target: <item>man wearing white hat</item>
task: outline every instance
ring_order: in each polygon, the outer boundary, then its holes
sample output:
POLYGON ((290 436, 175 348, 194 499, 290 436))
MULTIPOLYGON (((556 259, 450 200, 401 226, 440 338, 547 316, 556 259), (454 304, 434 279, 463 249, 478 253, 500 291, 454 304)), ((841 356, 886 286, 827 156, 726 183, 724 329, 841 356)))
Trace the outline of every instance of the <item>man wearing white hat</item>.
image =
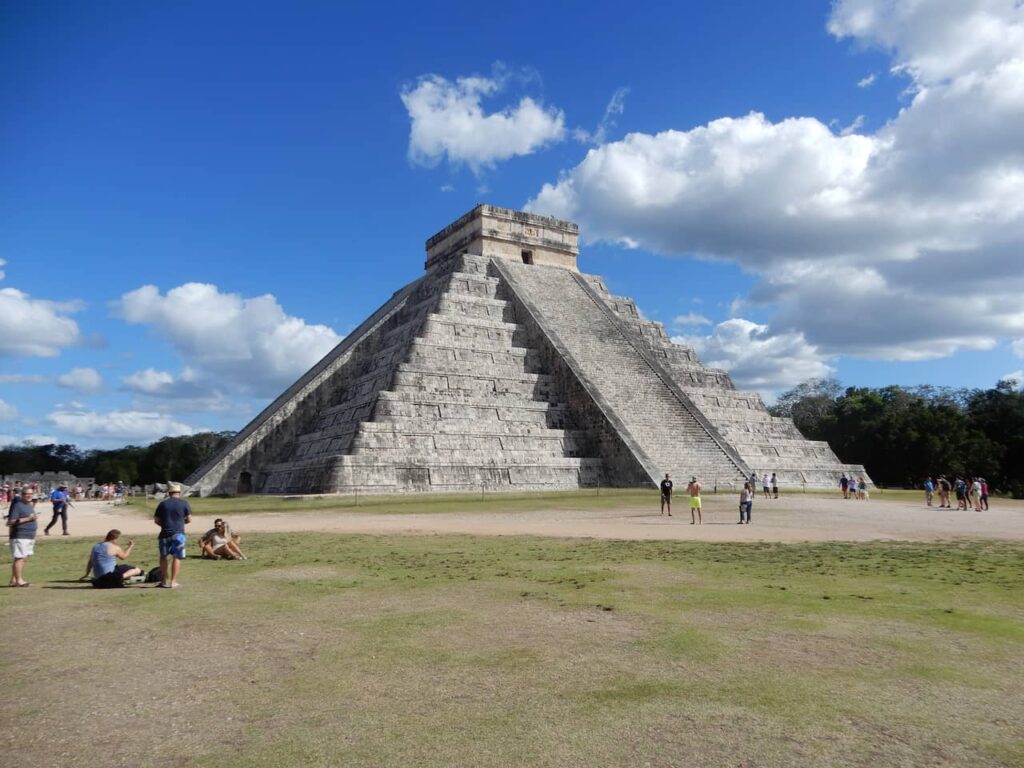
POLYGON ((186 556, 186 546, 185 525, 191 522, 192 511, 188 502, 181 498, 181 485, 169 482, 167 491, 168 497, 161 501, 155 512, 154 523, 161 528, 158 541, 160 558, 161 582, 158 586, 164 588, 177 588, 181 562, 186 556))

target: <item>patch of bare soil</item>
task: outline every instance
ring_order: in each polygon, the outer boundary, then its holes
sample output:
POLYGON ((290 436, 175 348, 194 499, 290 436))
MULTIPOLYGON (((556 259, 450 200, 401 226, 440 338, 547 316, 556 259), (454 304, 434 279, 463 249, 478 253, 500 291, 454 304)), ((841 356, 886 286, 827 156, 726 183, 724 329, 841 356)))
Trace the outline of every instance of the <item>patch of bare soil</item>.
MULTIPOLYGON (((755 501, 752 525, 737 525, 738 514, 733 494, 705 497, 704 524, 691 526, 689 514, 679 513, 670 518, 659 513, 655 494, 650 507, 609 510, 541 510, 530 512, 475 512, 407 514, 381 514, 354 512, 351 508, 329 511, 246 514, 232 514, 231 521, 234 529, 244 532, 326 531, 344 533, 396 534, 455 533, 477 535, 528 535, 636 540, 759 541, 782 542, 899 540, 906 541, 930 541, 969 538, 1024 540, 1024 502, 997 500, 989 511, 981 512, 929 508, 921 502, 887 500, 876 495, 869 501, 845 501, 838 497, 791 495, 780 499, 755 501)), ((98 538, 115 526, 130 536, 154 536, 156 531, 151 519, 127 507, 117 507, 99 502, 79 502, 72 512, 72 533, 98 538)), ((211 527, 213 517, 196 517, 190 527, 192 537, 211 527)))

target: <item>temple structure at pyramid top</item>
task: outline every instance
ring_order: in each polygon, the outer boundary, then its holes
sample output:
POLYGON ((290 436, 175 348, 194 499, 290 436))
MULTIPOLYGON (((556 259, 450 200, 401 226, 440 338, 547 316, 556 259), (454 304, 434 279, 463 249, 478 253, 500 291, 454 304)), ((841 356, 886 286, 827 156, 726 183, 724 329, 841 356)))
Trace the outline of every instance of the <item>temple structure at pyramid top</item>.
POLYGON ((510 209, 481 204, 427 240, 425 269, 429 269, 453 256, 464 254, 509 259, 516 262, 577 270, 578 246, 578 225, 572 222, 510 209))
POLYGON ((612 294, 601 277, 578 272, 578 227, 572 222, 481 204, 427 240, 425 274, 400 289, 186 481, 199 494, 377 492, 556 489, 595 486, 654 487, 667 472, 682 480, 695 475, 709 485, 738 487, 749 477, 775 473, 783 486, 834 487, 843 473, 867 477, 862 466, 841 464, 827 444, 804 439, 790 420, 771 416, 757 394, 737 392, 726 371, 702 366, 693 349, 672 343, 661 324, 643 319, 632 299, 612 294))

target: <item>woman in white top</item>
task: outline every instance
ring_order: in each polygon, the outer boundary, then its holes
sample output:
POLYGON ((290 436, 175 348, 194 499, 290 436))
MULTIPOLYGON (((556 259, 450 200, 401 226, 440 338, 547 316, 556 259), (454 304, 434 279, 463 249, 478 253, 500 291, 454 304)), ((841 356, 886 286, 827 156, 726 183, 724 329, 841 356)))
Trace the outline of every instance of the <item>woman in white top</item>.
POLYGON ((740 519, 738 524, 750 524, 750 519, 754 494, 753 486, 748 481, 741 492, 739 509, 740 513, 740 519), (744 521, 744 515, 746 518, 744 521))
POLYGON ((232 532, 226 522, 220 518, 214 521, 214 527, 207 531, 200 540, 200 545, 202 556, 214 559, 247 559, 239 548, 240 536, 232 532))

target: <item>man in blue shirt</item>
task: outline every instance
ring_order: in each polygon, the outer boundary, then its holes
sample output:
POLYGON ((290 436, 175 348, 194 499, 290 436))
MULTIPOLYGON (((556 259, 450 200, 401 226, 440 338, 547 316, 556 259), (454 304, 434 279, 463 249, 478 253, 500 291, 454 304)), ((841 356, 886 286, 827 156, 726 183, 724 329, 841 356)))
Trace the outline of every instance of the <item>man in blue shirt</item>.
POLYGON ((44 534, 49 535, 50 530, 57 522, 59 518, 62 523, 63 535, 69 535, 67 519, 67 510, 70 500, 66 485, 60 485, 58 489, 54 490, 50 495, 50 500, 53 507, 53 514, 51 520, 44 529, 44 534))
POLYGON ((186 556, 186 539, 184 526, 191 522, 192 511, 188 502, 180 498, 181 486, 176 483, 168 483, 168 496, 157 506, 153 522, 161 527, 158 541, 160 558, 161 582, 158 586, 164 588, 177 588, 181 562, 186 556))
POLYGON ((9 587, 27 587, 31 584, 23 579, 23 570, 27 558, 33 555, 38 516, 33 505, 33 492, 30 486, 23 486, 19 499, 15 499, 8 513, 7 524, 9 531, 12 560, 12 574, 9 587))

